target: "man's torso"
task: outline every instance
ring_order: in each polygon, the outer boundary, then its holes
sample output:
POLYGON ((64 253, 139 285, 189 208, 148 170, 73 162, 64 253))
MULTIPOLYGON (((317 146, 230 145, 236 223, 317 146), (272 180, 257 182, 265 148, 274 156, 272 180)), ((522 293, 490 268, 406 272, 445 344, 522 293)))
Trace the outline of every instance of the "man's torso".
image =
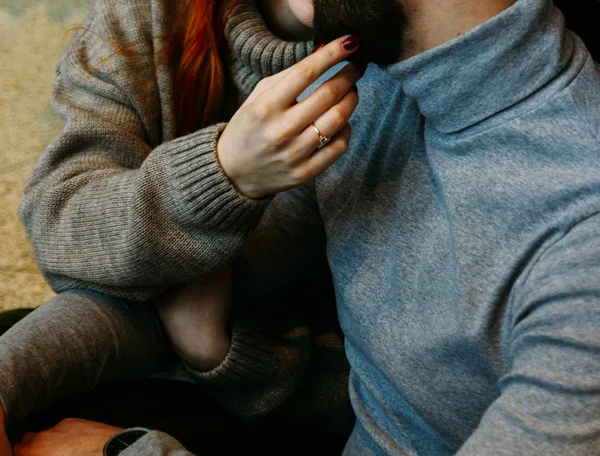
MULTIPOLYGON (((509 119, 504 112, 464 132, 448 135, 440 133, 421 114, 416 101, 404 95, 401 84, 379 68, 371 66, 359 88, 361 102, 353 120, 353 140, 350 151, 318 180, 317 193, 328 241, 328 256, 334 279, 341 325, 346 335, 347 353, 352 366, 351 393, 359 422, 347 451, 352 454, 352 441, 360 441, 361 454, 385 452, 391 454, 450 454, 456 452, 477 426, 485 410, 500 394, 499 380, 507 371, 509 345, 515 317, 512 305, 528 272, 545 249, 578 221, 600 210, 600 146, 589 147, 594 138, 589 123, 581 122, 579 109, 589 109, 572 102, 587 84, 598 84, 598 75, 582 48, 575 52, 571 66, 558 78, 570 78, 574 81, 543 102, 527 100, 513 109, 525 113, 509 119)), ((599 115, 598 106, 582 115, 599 115)))

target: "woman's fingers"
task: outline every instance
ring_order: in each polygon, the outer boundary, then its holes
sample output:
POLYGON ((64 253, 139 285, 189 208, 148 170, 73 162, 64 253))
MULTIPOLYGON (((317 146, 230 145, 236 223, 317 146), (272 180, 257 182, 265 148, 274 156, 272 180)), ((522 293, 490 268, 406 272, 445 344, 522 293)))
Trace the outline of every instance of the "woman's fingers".
POLYGON ((348 150, 351 134, 351 129, 350 125, 346 125, 343 130, 328 143, 327 145, 313 153, 313 154, 300 169, 300 175, 304 178, 303 182, 308 182, 321 174, 343 155, 348 150))
POLYGON ((358 49, 360 38, 356 35, 350 35, 333 41, 295 65, 291 69, 272 89, 270 93, 279 106, 284 109, 295 104, 298 97, 312 84, 329 69, 346 59, 358 49))
POLYGON ((315 120, 336 105, 352 91, 356 84, 363 74, 354 64, 349 64, 329 80, 322 85, 312 94, 304 100, 288 110, 285 116, 299 128, 298 133, 302 130, 304 126, 315 120))
MULTIPOLYGON (((356 87, 352 87, 346 94, 339 103, 327 111, 320 117, 314 121, 314 126, 316 126, 322 136, 329 138, 333 138, 347 126, 349 120, 358 104, 358 93, 356 87)), ((299 135, 297 142, 298 149, 302 151, 299 155, 304 159, 311 155, 319 146, 320 140, 319 135, 309 122, 309 126, 299 135)))
POLYGON ((270 90, 284 78, 292 71, 294 67, 293 66, 284 70, 269 77, 263 79, 258 83, 253 91, 246 100, 245 104, 251 103, 259 97, 263 95, 270 90))
POLYGON ((336 40, 284 72, 259 83, 250 97, 231 119, 217 141, 216 151, 222 169, 236 189, 249 198, 260 198, 268 194, 282 191, 304 183, 320 173, 346 151, 350 133, 347 123, 357 104, 357 93, 352 87, 358 78, 353 67, 346 69, 315 96, 313 102, 304 104, 307 108, 290 113, 298 104, 297 97, 329 69, 354 53, 359 46, 359 36, 353 35, 336 40), (320 119, 318 128, 324 136, 334 137, 331 142, 312 155, 319 145, 319 134, 312 128, 308 130, 308 124, 325 111, 328 113, 320 119))

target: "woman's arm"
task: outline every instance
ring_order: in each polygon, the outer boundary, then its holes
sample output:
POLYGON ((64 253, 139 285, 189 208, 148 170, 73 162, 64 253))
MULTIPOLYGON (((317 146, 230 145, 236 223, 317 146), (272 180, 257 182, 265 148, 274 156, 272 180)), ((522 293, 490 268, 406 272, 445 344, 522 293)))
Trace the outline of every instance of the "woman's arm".
MULTIPOLYGON (((206 373, 174 366, 165 377, 197 382, 233 413, 248 419, 271 417, 299 419, 344 433, 351 429, 353 417, 348 398, 347 380, 349 368, 344 353, 342 336, 337 325, 334 297, 326 271, 324 235, 313 186, 307 186, 279 195, 267 212, 242 265, 238 266, 238 279, 242 281, 244 272, 252 275, 245 278, 263 281, 245 293, 244 302, 239 302, 232 317, 231 348, 222 364, 206 373), (295 214, 279 224, 280 211, 295 214), (280 236, 269 236, 271 224, 276 224, 280 236), (277 272, 263 258, 272 258, 281 270, 277 272)), ((31 315, 2 339, 0 385, 20 385, 19 389, 9 388, 3 398, 14 416, 25 416, 35 408, 51 403, 66 393, 91 389, 100 381, 141 377, 164 367, 168 348, 152 307, 104 297, 110 305, 105 307, 88 302, 96 295, 63 295, 31 315), (73 356, 64 358, 65 347, 73 356)))
POLYGON ((178 139, 173 139, 170 68, 156 56, 155 50, 149 45, 105 59, 115 53, 113 41, 122 46, 129 42, 152 43, 152 27, 143 25, 144 18, 133 14, 121 3, 101 0, 61 61, 52 100, 54 108, 63 116, 67 125, 39 160, 27 185, 20 212, 21 219, 32 242, 40 270, 57 292, 80 287, 138 301, 148 300, 172 285, 197 281, 231 260, 255 227, 269 199, 261 197, 310 181, 346 151, 350 134, 347 122, 358 101, 354 86, 361 72, 349 65, 306 100, 296 104, 296 97, 325 71, 351 55, 358 47, 355 39, 347 50, 340 39, 290 70, 262 82, 229 123, 209 127, 178 139), (326 134, 336 135, 328 145, 315 154, 319 138, 308 124, 326 111, 319 124, 326 134))
POLYGON ((215 152, 217 140, 225 125, 215 125, 174 140, 170 93, 172 70, 158 55, 154 45, 150 6, 101 0, 76 35, 59 64, 52 99, 53 106, 66 122, 64 129, 49 146, 35 167, 26 188, 20 211, 20 217, 30 238, 42 273, 56 291, 83 288, 141 301, 156 295, 170 285, 197 280, 229 260, 252 230, 268 201, 246 198, 231 185, 219 165, 215 152), (142 43, 99 64, 118 48, 132 42, 142 43))

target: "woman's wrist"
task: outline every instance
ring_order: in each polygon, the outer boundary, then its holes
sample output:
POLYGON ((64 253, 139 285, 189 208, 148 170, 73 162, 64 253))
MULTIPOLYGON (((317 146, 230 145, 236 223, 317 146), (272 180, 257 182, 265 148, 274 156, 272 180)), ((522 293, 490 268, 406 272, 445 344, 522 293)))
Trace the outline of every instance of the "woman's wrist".
POLYGON ((216 148, 216 155, 219 166, 229 183, 239 194, 246 198, 258 200, 266 195, 258 191, 250 185, 246 185, 243 180, 243 171, 238 169, 234 155, 227 149, 226 141, 222 141, 223 137, 226 133, 226 128, 218 138, 216 148))

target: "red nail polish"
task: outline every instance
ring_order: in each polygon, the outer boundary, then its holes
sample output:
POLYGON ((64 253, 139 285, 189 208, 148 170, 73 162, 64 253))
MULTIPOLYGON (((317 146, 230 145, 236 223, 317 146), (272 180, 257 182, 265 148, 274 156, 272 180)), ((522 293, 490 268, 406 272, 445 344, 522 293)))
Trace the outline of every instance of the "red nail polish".
POLYGON ((315 47, 313 51, 312 52, 313 54, 317 52, 319 50, 324 47, 325 43, 324 41, 323 43, 322 43, 315 47))
POLYGON ((345 51, 350 52, 356 50, 360 44, 361 40, 361 36, 359 35, 352 35, 346 39, 342 44, 342 47, 345 51))

